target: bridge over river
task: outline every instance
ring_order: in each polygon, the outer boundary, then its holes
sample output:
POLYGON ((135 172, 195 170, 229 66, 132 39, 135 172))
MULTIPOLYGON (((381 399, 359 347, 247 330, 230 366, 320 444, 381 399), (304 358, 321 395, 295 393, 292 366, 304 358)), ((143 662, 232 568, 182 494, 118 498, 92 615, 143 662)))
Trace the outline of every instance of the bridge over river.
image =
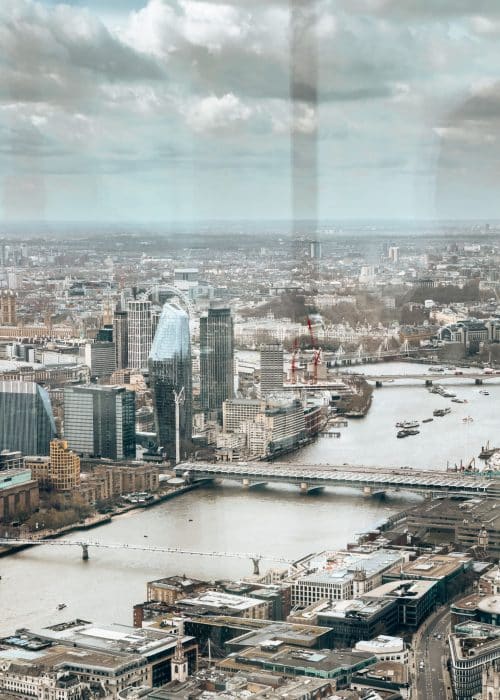
POLYGON ((16 550, 37 546, 74 548, 79 546, 82 550, 82 559, 86 562, 89 558, 89 548, 113 550, 143 551, 158 554, 166 553, 170 554, 228 558, 252 560, 254 574, 259 574, 259 563, 263 560, 286 564, 290 567, 295 562, 280 555, 265 555, 257 553, 235 552, 203 551, 190 550, 182 548, 125 543, 112 543, 87 540, 57 538, 38 538, 34 537, 16 538, 0 538, 0 547, 16 550))
POLYGON ((433 373, 434 372, 418 373, 413 372, 403 373, 382 374, 358 373, 350 372, 343 375, 345 377, 359 376, 368 381, 374 382, 379 386, 404 380, 419 383, 423 383, 428 386, 432 386, 435 383, 446 383, 446 385, 459 385, 470 382, 481 386, 485 380, 500 380, 500 374, 486 374, 483 372, 471 372, 459 374, 433 373))
POLYGON ((431 497, 443 495, 478 496, 500 496, 500 479, 486 475, 413 469, 408 467, 394 469, 343 465, 339 466, 311 465, 293 463, 263 462, 233 463, 209 463, 187 462, 176 465, 176 474, 192 482, 203 480, 227 480, 239 482, 245 488, 261 487, 269 483, 295 484, 305 494, 321 490, 327 487, 352 487, 360 489, 367 496, 381 495, 388 491, 411 491, 431 497))

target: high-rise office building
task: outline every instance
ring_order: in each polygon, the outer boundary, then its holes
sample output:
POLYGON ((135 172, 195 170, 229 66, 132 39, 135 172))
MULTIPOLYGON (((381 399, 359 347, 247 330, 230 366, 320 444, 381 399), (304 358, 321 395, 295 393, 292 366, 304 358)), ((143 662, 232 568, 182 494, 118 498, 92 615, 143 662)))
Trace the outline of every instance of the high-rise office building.
POLYGON ((276 343, 262 346, 260 352, 260 392, 262 397, 272 393, 283 389, 283 348, 280 344, 276 343))
POLYGON ((113 322, 113 340, 115 344, 116 362, 116 369, 126 369, 128 366, 128 313, 120 308, 117 308, 114 313, 113 322))
POLYGON ((202 409, 207 412, 216 411, 220 418, 222 414, 222 405, 225 400, 233 398, 234 392, 234 371, 233 366, 234 342, 233 321, 230 309, 224 306, 213 306, 208 309, 208 314, 200 319, 200 380, 201 388, 200 397, 202 409))
POLYGON ((140 300, 134 299, 128 301, 128 357, 129 367, 136 369, 146 369, 152 342, 152 306, 150 301, 144 299, 140 300))
POLYGON ((164 304, 148 361, 150 384, 153 396, 156 429, 158 442, 169 459, 173 460, 176 456, 176 401, 178 401, 180 454, 182 458, 190 452, 192 432, 192 366, 189 321, 188 315, 174 304, 164 304))
POLYGON ((21 451, 25 455, 47 455, 49 451, 49 444, 56 434, 56 429, 49 396, 47 391, 34 382, 14 381, 0 382, 0 451, 5 449, 21 451))
POLYGON ((136 450, 135 439, 135 394, 122 387, 98 385, 68 387, 64 388, 64 436, 70 449, 79 454, 118 460, 135 459, 136 450))
POLYGON ((90 369, 92 377, 100 378, 105 377, 110 377, 116 368, 116 359, 115 344, 112 342, 95 342, 86 344, 84 353, 85 363, 90 369))
POLYGON ((322 255, 322 245, 320 241, 319 240, 315 240, 310 242, 310 258, 316 260, 317 260, 321 259, 322 255))

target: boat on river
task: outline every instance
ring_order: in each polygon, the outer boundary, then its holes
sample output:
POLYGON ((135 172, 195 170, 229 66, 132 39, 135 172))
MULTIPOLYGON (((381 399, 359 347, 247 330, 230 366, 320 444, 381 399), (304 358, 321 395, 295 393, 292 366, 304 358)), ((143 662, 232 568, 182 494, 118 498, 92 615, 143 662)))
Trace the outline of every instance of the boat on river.
POLYGON ((419 434, 420 431, 416 429, 401 429, 403 430, 399 430, 397 434, 397 438, 404 438, 410 436, 419 434))
POLYGON ((439 409, 437 409, 433 411, 433 416, 436 417, 442 417, 450 413, 451 412, 451 408, 447 407, 449 408, 439 409))
POLYGON ((419 427, 419 421, 415 420, 410 420, 408 421, 404 421, 396 423, 395 427, 407 430, 414 429, 419 427))

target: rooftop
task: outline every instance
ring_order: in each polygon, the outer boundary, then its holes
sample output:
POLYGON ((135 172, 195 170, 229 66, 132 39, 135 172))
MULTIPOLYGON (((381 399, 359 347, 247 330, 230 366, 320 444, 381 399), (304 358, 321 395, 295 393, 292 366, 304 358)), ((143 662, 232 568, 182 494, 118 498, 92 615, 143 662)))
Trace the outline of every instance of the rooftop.
POLYGON ((99 627, 87 622, 77 620, 72 622, 64 623, 41 629, 35 631, 36 635, 42 639, 47 639, 54 642, 67 643, 93 650, 121 654, 139 654, 146 657, 165 649, 175 647, 177 640, 177 635, 170 632, 158 629, 144 628, 140 629, 123 625, 112 625, 105 627, 99 627))
POLYGON ((384 549, 379 549, 370 552, 344 551, 330 552, 326 551, 311 558, 308 563, 310 569, 316 569, 316 571, 301 578, 300 580, 316 583, 330 583, 335 580, 340 581, 346 581, 351 579, 356 571, 364 571, 368 578, 386 570, 405 559, 400 552, 384 549))
POLYGON ((456 553, 452 555, 444 555, 446 554, 420 556, 416 560, 404 564, 400 567, 394 567, 388 574, 403 572, 410 578, 428 578, 439 579, 444 578, 457 571, 463 569, 465 565, 471 563, 471 558, 464 554, 456 553))
POLYGON ((227 666, 231 667, 231 662, 238 664, 267 668, 290 675, 290 673, 308 673, 312 675, 321 675, 325 677, 343 669, 349 669, 353 667, 363 667, 377 662, 376 657, 372 654, 347 649, 331 650, 314 650, 283 645, 278 648, 265 649, 257 647, 253 647, 231 655, 218 666, 224 668, 225 661, 229 662, 227 666))
POLYGON ((384 597, 413 599, 417 599, 426 595, 433 587, 437 585, 436 581, 422 580, 398 580, 385 583, 370 591, 370 597, 384 597))
POLYGON ((212 590, 213 591, 207 591, 195 597, 182 599, 178 603, 190 606, 204 606, 210 608, 227 608, 241 611, 249 609, 257 605, 262 605, 262 601, 250 597, 244 596, 234 595, 212 590))

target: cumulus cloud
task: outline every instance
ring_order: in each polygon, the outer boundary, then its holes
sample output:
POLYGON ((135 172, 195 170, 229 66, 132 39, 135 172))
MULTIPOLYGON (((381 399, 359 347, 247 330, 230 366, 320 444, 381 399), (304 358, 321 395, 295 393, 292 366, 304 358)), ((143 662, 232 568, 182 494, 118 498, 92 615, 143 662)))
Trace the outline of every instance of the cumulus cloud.
POLYGON ((78 10, 65 5, 58 5, 50 9, 35 0, 2 0, 0 8, 0 33, 2 78, 0 82, 0 100, 25 102, 58 101, 67 104, 90 99, 94 94, 100 82, 138 81, 157 80, 162 79, 162 70, 152 58, 136 51, 113 36, 100 20, 86 10, 78 10))
POLYGON ((188 108, 186 114, 186 118, 189 125, 196 131, 208 131, 232 128, 237 122, 244 122, 248 120, 252 113, 251 108, 244 104, 233 93, 228 93, 219 98, 214 95, 209 96, 193 103, 188 108))

